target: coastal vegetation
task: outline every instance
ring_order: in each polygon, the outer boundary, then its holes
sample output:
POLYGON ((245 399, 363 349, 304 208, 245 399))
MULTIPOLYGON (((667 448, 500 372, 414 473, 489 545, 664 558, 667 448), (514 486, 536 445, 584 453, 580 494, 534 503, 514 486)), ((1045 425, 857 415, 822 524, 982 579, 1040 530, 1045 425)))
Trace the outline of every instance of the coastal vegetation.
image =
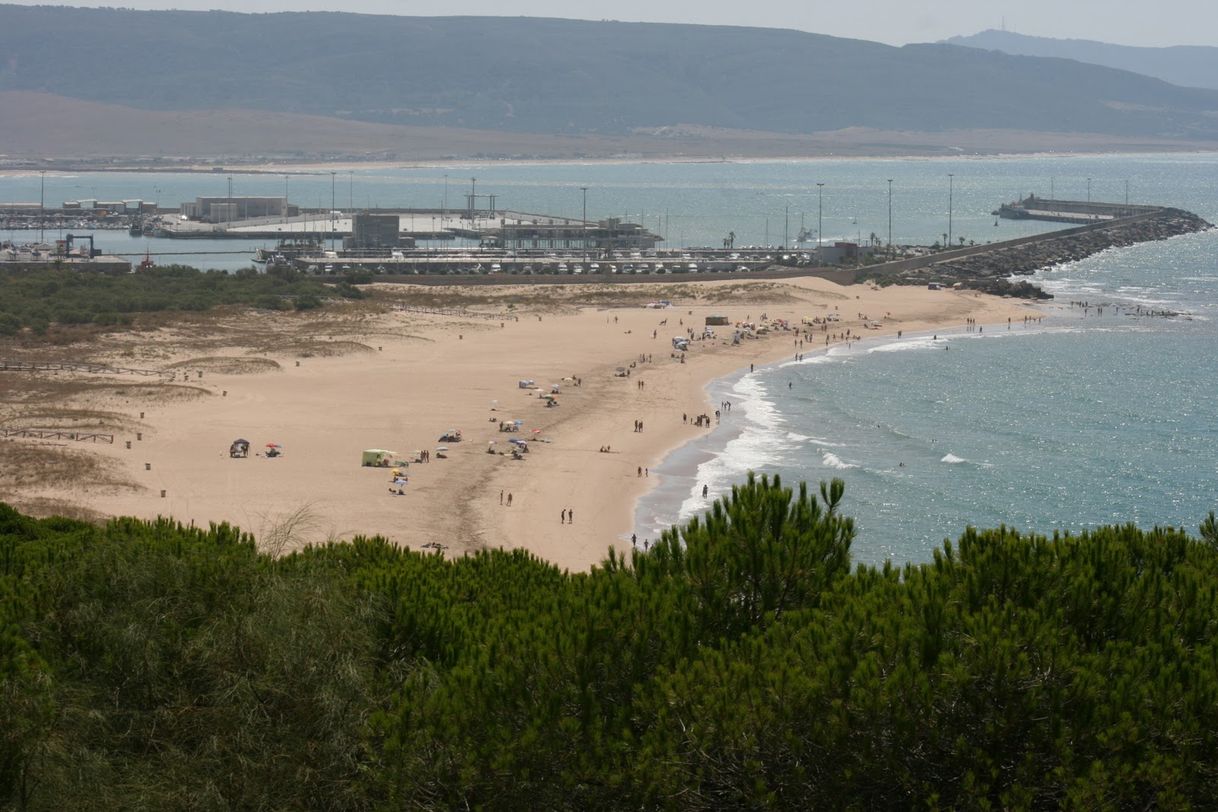
POLYGON ((62 518, 34 520, 0 504, 0 801, 15 809, 308 808, 667 809, 969 807, 1213 807, 1218 800, 1218 532, 1212 514, 1195 537, 1180 529, 1115 526, 1079 535, 1029 536, 1008 528, 966 531, 921 565, 850 568, 854 529, 840 481, 792 490, 776 479, 750 477, 704 515, 627 557, 612 554, 588 573, 563 572, 523 551, 488 550, 451 560, 363 538, 276 555, 284 534, 259 541, 225 524, 206 529, 123 518, 100 526, 62 518))
POLYGON ((175 264, 129 274, 112 275, 85 270, 48 268, 36 271, 0 270, 0 335, 14 335, 25 328, 41 335, 52 325, 96 325, 105 327, 133 325, 138 315, 171 312, 201 312, 224 306, 246 306, 270 310, 304 310, 319 307, 327 298, 360 298, 364 294, 344 280, 335 286, 286 268, 262 275, 250 269, 232 274, 216 271, 203 271, 175 264))

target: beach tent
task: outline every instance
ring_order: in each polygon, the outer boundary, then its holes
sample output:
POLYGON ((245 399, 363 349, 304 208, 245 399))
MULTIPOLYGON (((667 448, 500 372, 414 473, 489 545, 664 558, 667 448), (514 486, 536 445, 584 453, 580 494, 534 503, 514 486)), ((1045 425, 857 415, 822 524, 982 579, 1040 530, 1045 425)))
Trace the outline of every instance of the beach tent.
POLYGON ((362 452, 362 465, 369 467, 387 467, 392 463, 392 458, 397 455, 395 451, 380 449, 367 449, 362 452))

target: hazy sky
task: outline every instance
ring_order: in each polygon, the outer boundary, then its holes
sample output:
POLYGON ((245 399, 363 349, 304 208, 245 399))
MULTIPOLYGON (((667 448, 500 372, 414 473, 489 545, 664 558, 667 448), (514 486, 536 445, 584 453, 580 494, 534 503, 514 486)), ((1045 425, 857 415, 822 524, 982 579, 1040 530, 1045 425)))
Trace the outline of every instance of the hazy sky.
POLYGON ((1091 39, 1135 45, 1218 45, 1218 0, 1157 0, 1147 3, 1124 0, 909 0, 753 0, 749 2, 716 2, 712 0, 620 0, 597 7, 563 0, 515 0, 509 3, 492 0, 111 0, 56 3, 51 0, 15 0, 25 5, 117 6, 139 8, 222 9, 241 11, 329 10, 422 16, 445 15, 538 16, 595 19, 610 16, 618 20, 743 25, 786 28, 899 44, 930 41, 1002 26, 1029 35, 1091 39))

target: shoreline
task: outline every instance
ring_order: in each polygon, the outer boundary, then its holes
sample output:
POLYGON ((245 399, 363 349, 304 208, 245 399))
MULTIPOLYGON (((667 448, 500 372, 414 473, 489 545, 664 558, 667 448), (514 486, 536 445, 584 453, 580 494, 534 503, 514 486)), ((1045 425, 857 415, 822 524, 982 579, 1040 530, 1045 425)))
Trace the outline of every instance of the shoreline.
MULTIPOLYGON (((695 516, 701 516, 716 500, 728 494, 725 488, 716 489, 707 482, 709 491, 705 500, 696 493, 696 485, 700 484, 703 466, 727 455, 729 446, 748 432, 749 407, 759 402, 770 405, 761 395, 750 404, 745 400, 741 422, 722 422, 706 435, 693 438, 669 452, 655 468, 659 481, 638 498, 635 505, 633 531, 637 536, 639 545, 653 541, 665 530, 684 524, 695 516), (692 501, 697 504, 687 512, 685 506, 692 501)), ((843 345, 835 344, 805 354, 804 360, 798 361, 778 359, 750 371, 742 368, 711 380, 706 385, 707 399, 739 392, 740 383, 749 375, 763 375, 790 365, 817 364, 816 358, 827 357, 843 345)), ((958 338, 978 337, 958 328, 947 330, 904 331, 903 338, 898 339, 895 332, 881 332, 851 343, 845 354, 869 354, 873 348, 899 341, 927 341, 935 337, 945 343, 958 338)), ((993 322, 979 325, 998 335, 1006 323, 993 322)), ((823 479, 832 478, 832 474, 814 477, 802 477, 810 486, 823 479)), ((1052 319, 1054 314, 1045 310, 1042 302, 1036 311, 1039 316, 1052 319)), ((736 472, 727 487, 740 483, 745 472, 736 472)), ((1039 326, 1035 332, 1042 333, 1049 331, 1039 326)), ((745 467, 750 471, 758 470, 751 464, 745 467)), ((796 487, 796 482, 788 482, 787 487, 796 487)))
MULTIPOLYGON (((775 281, 726 280, 672 285, 670 310, 647 309, 639 296, 665 296, 663 289, 614 287, 597 292, 556 287, 466 291, 465 295, 495 297, 482 306, 533 297, 512 322, 391 311, 342 319, 336 314, 263 318, 247 314, 205 331, 116 336, 103 354, 133 367, 180 368, 186 381, 158 389, 116 380, 54 403, 58 407, 119 416, 124 421, 114 445, 84 450, 108 460, 116 485, 79 489, 64 481, 17 489, 0 480, 0 500, 69 504, 103 515, 164 516, 201 525, 225 520, 255 534, 269 549, 290 550, 307 543, 377 534, 413 548, 440 543, 451 556, 488 547, 528 550, 564 569, 585 570, 603 560, 611 546, 627 551, 638 501, 657 481, 636 471, 653 468, 706 430, 682 423, 681 415, 714 414, 710 385, 736 371, 793 357, 793 333, 780 332, 734 346, 722 339, 694 343, 684 365, 671 358, 670 338, 720 312, 736 322, 767 314, 799 325, 801 318, 838 310, 843 320, 832 327, 877 336, 962 324, 969 316, 986 323, 1034 312, 1028 304, 969 292, 855 285, 846 288, 816 277, 775 281), (387 493, 388 470, 359 467, 360 449, 436 449, 436 438, 448 428, 463 428, 465 441, 449 446, 448 459, 409 467, 405 496, 387 493), (230 460, 226 451, 234 436, 248 438, 259 451, 267 442, 283 443, 283 457, 230 460), (542 440, 522 461, 487 452, 535 431, 542 440), (559 409, 544 408, 536 392, 515 385, 523 377, 561 386, 559 409), (523 419, 524 435, 500 434, 498 419, 523 419), (862 331, 857 311, 884 322, 880 332, 862 331), (499 492, 515 497, 512 508, 499 504, 499 492), (575 511, 573 524, 559 521, 567 508, 575 511), (630 368, 630 378, 616 377, 616 367, 630 368), (643 420, 644 432, 630 430, 634 420, 643 420), (582 387, 561 381, 581 377, 582 387)), ((12 426, 29 407, 18 401, 5 417, 12 426)))
MULTIPOLYGON (((950 154, 924 151, 878 150, 874 152, 773 155, 759 156, 743 154, 692 155, 676 152, 670 155, 641 154, 637 156, 484 158, 454 158, 385 160, 291 161, 227 165, 219 161, 189 165, 144 165, 116 166, 100 158, 96 167, 86 163, 46 169, 47 175, 98 174, 169 174, 230 175, 324 175, 331 171, 445 169, 508 166, 512 167, 719 164, 772 164, 795 163, 811 164, 848 160, 949 162, 1084 157, 1109 157, 1163 155, 1179 156, 1216 154, 1218 146, 1153 144, 1141 149, 1125 146, 1115 149, 1107 146, 1018 150, 970 151, 950 154)), ((27 167, 0 166, 0 177, 37 177, 41 170, 27 167)))

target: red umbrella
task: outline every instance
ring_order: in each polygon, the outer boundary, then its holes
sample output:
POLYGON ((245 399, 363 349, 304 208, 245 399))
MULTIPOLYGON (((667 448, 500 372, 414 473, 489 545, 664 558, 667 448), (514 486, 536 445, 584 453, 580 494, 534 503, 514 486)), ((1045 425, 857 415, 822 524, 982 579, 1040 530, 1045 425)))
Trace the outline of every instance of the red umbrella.
POLYGON ((266 446, 268 448, 279 448, 283 447, 280 444, 276 443, 267 443, 266 446))

